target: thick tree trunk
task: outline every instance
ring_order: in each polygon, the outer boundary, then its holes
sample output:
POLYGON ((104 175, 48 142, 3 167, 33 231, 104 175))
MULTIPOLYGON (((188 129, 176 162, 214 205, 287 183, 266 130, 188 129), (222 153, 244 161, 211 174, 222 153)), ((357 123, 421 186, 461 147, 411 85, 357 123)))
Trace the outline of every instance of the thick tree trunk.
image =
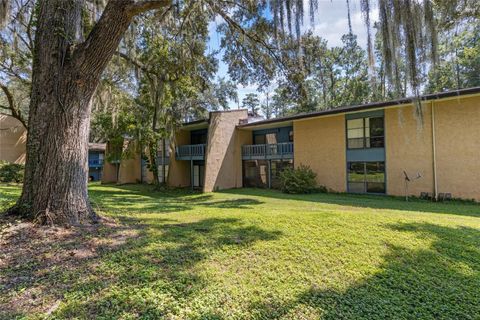
POLYGON ((30 107, 25 179, 21 197, 15 206, 8 211, 13 214, 18 214, 44 224, 71 225, 95 223, 98 219, 90 204, 87 191, 88 159, 88 142, 91 107, 91 100, 102 73, 117 47, 133 16, 143 11, 164 6, 169 1, 110 0, 101 18, 85 41, 77 45, 82 39, 81 23, 84 0, 44 0, 40 2, 33 65, 32 88, 30 107))

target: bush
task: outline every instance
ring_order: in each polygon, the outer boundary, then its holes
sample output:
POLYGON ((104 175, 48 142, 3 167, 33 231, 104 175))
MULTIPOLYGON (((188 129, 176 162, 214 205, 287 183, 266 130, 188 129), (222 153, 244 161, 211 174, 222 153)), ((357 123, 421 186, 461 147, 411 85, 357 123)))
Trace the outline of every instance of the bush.
POLYGON ((281 186, 281 190, 286 193, 293 194, 311 193, 320 191, 324 190, 318 188, 316 182, 316 173, 312 171, 310 167, 304 165, 300 165, 297 169, 287 168, 280 173, 281 186))
POLYGON ((0 163, 0 182, 8 182, 6 183, 14 182, 19 183, 23 182, 25 166, 21 164, 7 163, 0 163))

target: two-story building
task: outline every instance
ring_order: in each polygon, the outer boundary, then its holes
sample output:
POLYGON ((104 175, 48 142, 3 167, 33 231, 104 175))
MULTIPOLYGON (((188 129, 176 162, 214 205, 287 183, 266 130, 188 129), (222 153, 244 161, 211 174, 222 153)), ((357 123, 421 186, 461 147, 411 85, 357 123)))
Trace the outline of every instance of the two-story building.
POLYGON ((106 144, 100 143, 89 143, 88 163, 89 169, 89 181, 99 181, 102 179, 102 175, 104 162, 104 156, 105 152, 106 144))
MULTIPOLYGON (((0 161, 6 161, 11 163, 24 164, 26 160, 26 153, 27 131, 20 121, 10 115, 0 113, 0 161)), ((102 179, 103 166, 105 149, 105 144, 95 143, 89 143, 88 165, 89 169, 88 176, 89 181, 97 181, 102 179)))
POLYGON ((400 195, 417 195, 426 194, 438 198, 447 196, 480 200, 480 112, 480 87, 422 96, 420 109, 412 98, 332 109, 267 120, 250 122, 246 110, 236 110, 210 113, 208 119, 186 123, 180 128, 172 145, 168 166, 168 184, 172 186, 198 188, 208 192, 228 188, 251 187, 275 188, 279 186, 279 172, 287 167, 307 165, 317 174, 317 183, 333 191, 342 192, 400 195))

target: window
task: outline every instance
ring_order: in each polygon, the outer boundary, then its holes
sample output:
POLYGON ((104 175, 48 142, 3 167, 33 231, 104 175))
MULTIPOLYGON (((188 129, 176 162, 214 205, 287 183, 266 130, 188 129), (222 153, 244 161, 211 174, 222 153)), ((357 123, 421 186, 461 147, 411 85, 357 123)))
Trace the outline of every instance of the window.
POLYGON ((190 144, 194 145, 197 144, 206 144, 208 139, 208 132, 204 130, 199 130, 197 131, 192 131, 191 134, 191 140, 190 144))
POLYGON ((377 148, 384 148, 384 117, 371 117, 369 118, 365 118, 353 119, 347 120, 347 148, 350 149, 377 148))
POLYGON ((254 135, 254 144, 265 144, 266 142, 265 135, 254 135))
POLYGON ((254 137, 254 144, 276 144, 277 142, 277 134, 275 133, 269 133, 265 134, 255 134, 254 137))
POLYGON ((162 183, 166 183, 167 181, 169 165, 160 165, 158 167, 158 174, 159 182, 162 183), (165 171, 165 176, 163 175, 164 170, 165 171), (163 166, 165 167, 165 170, 164 169, 163 171, 163 166))
POLYGON ((385 166, 384 162, 348 162, 348 188, 349 192, 356 193, 385 193, 385 166))
POLYGON ((243 187, 257 187, 264 188, 268 187, 268 161, 264 160, 251 160, 247 161, 243 161, 243 187))

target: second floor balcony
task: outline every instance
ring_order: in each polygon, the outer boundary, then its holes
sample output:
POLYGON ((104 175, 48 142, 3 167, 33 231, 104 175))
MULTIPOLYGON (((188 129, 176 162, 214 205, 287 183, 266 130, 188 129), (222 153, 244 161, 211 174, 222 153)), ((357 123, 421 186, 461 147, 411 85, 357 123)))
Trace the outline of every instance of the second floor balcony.
POLYGON ((285 142, 287 143, 270 144, 266 144, 246 145, 242 146, 242 160, 251 160, 274 159, 293 159, 294 155, 294 151, 293 142, 285 142))
POLYGON ((177 160, 204 160, 205 156, 205 150, 206 144, 196 144, 192 145, 184 145, 176 147, 175 154, 176 161, 177 160))
POLYGON ((103 159, 89 159, 88 162, 89 167, 102 167, 103 165, 103 161, 104 163, 103 159))

